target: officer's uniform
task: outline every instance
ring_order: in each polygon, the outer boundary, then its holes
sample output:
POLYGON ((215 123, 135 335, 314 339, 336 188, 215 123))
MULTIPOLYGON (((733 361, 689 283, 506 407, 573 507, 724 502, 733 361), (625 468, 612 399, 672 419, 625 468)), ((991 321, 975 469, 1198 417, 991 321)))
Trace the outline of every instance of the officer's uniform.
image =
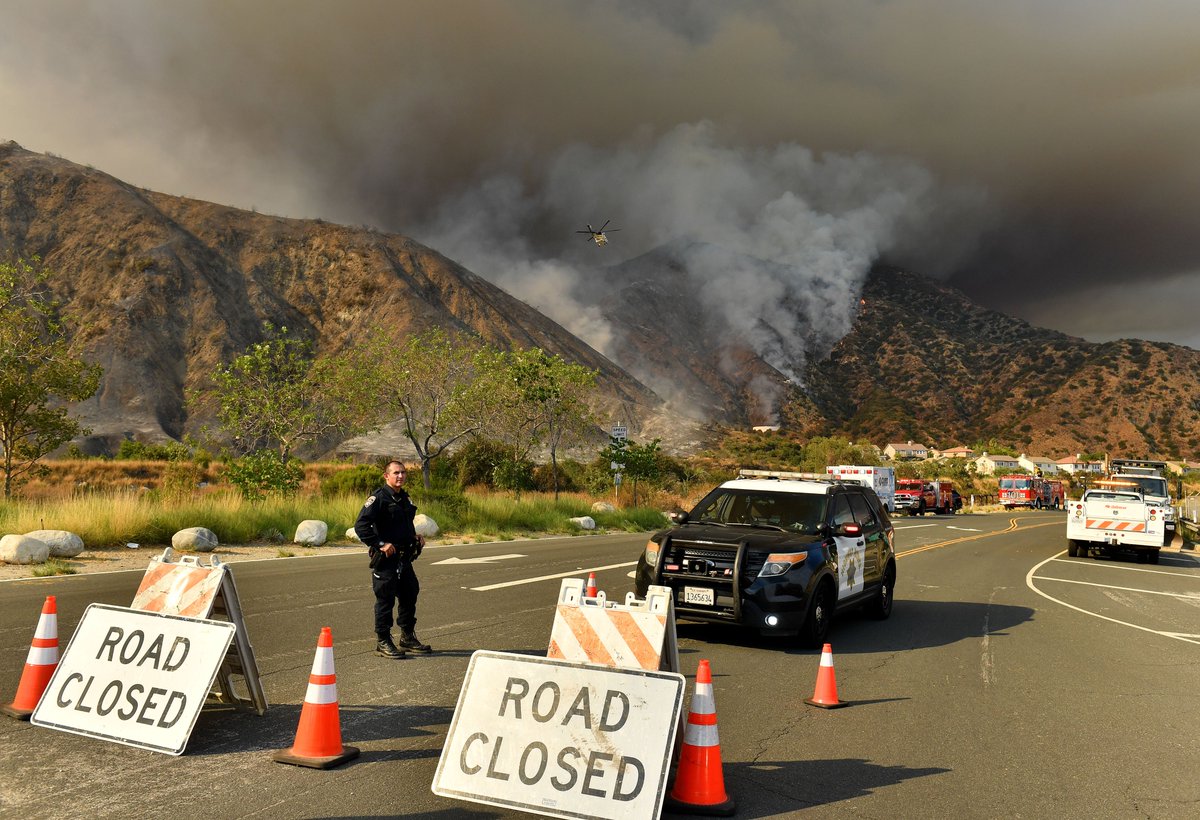
POLYGON ((429 646, 421 643, 415 636, 416 606, 420 585, 411 564, 422 550, 413 523, 417 509, 403 489, 394 491, 386 485, 374 491, 361 509, 354 528, 358 537, 368 548, 372 573, 372 585, 375 598, 375 630, 380 644, 391 644, 392 611, 394 603, 399 603, 395 621, 402 633, 400 647, 412 651, 429 652, 429 646), (384 543, 392 543, 396 547, 392 555, 386 556, 380 549, 384 543))

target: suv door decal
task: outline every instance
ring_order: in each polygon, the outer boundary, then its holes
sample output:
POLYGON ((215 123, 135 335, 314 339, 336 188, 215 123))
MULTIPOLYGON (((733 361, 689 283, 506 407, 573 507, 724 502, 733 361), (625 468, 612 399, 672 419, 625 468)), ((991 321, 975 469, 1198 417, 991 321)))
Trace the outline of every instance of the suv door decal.
POLYGON ((837 552, 838 600, 842 600, 858 594, 863 590, 863 568, 865 557, 865 532, 855 536, 843 536, 837 534, 837 528, 844 523, 857 523, 849 505, 848 494, 833 495, 831 523, 834 529, 833 539, 835 543, 837 552))

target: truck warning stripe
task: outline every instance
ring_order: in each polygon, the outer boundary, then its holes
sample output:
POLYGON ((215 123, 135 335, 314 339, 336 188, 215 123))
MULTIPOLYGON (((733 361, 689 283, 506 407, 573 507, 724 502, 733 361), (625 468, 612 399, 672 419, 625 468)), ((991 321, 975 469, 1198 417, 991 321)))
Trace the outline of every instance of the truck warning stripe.
POLYGON ((1145 522, 1120 521, 1113 520, 1087 519, 1086 524, 1086 528, 1099 529, 1114 529, 1119 531, 1138 532, 1143 532, 1147 529, 1145 522))

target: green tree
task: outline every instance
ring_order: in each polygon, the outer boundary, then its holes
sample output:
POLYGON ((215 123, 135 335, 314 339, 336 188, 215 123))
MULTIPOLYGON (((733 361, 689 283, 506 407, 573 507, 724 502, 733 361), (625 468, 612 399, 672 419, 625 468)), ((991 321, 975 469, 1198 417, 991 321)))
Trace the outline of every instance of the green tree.
POLYGON ((500 355, 475 337, 451 336, 438 328, 408 337, 398 348, 381 333, 371 335, 380 340, 364 351, 376 364, 375 382, 379 385, 375 421, 380 424, 399 418, 404 435, 413 445, 420 460, 424 487, 431 489, 431 463, 458 441, 482 431, 493 413, 491 397, 499 391, 500 355))
POLYGON ((65 403, 82 401, 92 396, 98 388, 102 370, 98 365, 85 363, 73 348, 69 331, 59 312, 61 306, 52 296, 47 285, 49 273, 28 261, 0 262, 0 455, 4 477, 4 497, 9 500, 18 478, 33 469, 38 460, 75 436, 88 431, 68 415, 65 403))
POLYGON ((507 396, 504 401, 503 428, 492 433, 502 440, 512 443, 514 462, 525 461, 535 446, 545 444, 549 451, 555 500, 559 495, 559 476, 557 454, 561 446, 579 441, 595 423, 587 402, 595 388, 597 372, 581 365, 569 363, 556 354, 551 356, 539 348, 513 351, 501 357, 507 396))
POLYGON ((662 466, 659 459, 661 439, 656 438, 650 442, 639 445, 629 440, 610 437, 610 443, 599 453, 602 459, 618 466, 615 470, 631 480, 632 503, 637 506, 637 490, 639 481, 651 482, 659 478, 662 473, 662 466))
MULTIPOLYGON (((215 386, 211 399, 216 400, 218 425, 230 436, 235 452, 245 454, 267 449, 274 450, 280 465, 287 465, 296 449, 336 436, 347 437, 369 431, 371 395, 358 387, 363 383, 362 358, 348 354, 317 359, 311 342, 291 334, 286 326, 276 329, 270 322, 264 324, 264 340, 250 345, 245 352, 212 376, 215 386)), ((207 398, 194 393, 192 404, 202 404, 207 398)))

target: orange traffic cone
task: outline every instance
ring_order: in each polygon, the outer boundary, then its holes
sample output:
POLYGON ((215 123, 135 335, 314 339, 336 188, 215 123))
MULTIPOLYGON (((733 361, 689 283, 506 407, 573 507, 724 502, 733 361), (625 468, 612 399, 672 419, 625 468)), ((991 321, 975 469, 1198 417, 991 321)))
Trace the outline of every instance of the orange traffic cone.
POLYGON ((589 598, 593 598, 597 596, 598 590, 594 572, 590 572, 589 575, 585 591, 585 596, 589 598))
POLYGON ((698 668, 693 696, 674 784, 664 803, 664 810, 672 813, 714 816, 732 816, 736 809, 735 801, 726 794, 722 769, 710 665, 708 660, 700 660, 698 668))
POLYGON ((49 682, 58 662, 57 613, 55 596, 47 596, 43 606, 14 701, 0 708, 7 715, 22 720, 29 720, 49 682))
POLYGON ((359 755, 359 748, 342 745, 331 632, 330 627, 322 627, 294 744, 290 749, 277 751, 272 758, 277 762, 322 769, 335 767, 359 755))
POLYGON ((837 694, 836 681, 831 644, 825 643, 823 647, 817 679, 813 697, 804 701, 806 704, 828 709, 837 708, 847 706, 848 702, 839 702, 837 694))

